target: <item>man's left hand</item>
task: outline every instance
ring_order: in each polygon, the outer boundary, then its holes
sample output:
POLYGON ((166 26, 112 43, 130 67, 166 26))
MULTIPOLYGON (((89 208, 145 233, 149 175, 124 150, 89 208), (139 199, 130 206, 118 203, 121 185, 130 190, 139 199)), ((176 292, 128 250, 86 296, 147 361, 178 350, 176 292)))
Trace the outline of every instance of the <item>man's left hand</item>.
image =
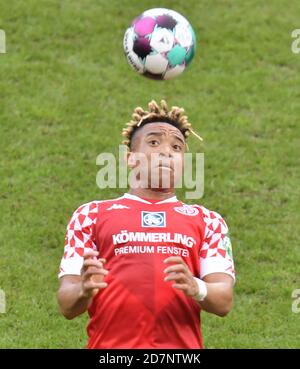
POLYGON ((193 275, 188 266, 181 257, 177 256, 173 256, 165 259, 163 263, 170 264, 176 264, 167 267, 164 271, 167 275, 164 279, 166 282, 171 281, 175 281, 175 284, 171 285, 175 288, 181 290, 188 296, 192 296, 192 297, 196 296, 199 292, 199 288, 197 283, 193 275))

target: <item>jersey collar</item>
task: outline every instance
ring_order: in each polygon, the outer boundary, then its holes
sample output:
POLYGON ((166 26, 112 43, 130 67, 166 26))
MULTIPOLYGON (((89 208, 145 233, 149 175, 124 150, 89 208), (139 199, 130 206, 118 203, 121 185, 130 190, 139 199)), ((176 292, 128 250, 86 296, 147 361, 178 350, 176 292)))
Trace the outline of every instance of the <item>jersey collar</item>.
POLYGON ((176 196, 171 197, 167 199, 153 203, 135 195, 129 194, 130 193, 125 193, 123 197, 124 198, 125 198, 141 202, 148 204, 152 204, 154 205, 167 203, 171 203, 176 202, 178 201, 176 196))

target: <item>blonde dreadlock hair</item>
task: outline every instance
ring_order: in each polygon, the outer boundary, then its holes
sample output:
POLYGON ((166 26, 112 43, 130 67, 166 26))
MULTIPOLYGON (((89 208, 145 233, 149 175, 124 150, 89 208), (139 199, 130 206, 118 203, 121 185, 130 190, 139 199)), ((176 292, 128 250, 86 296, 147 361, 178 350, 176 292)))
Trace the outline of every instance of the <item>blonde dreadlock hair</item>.
POLYGON ((160 107, 156 101, 152 100, 152 101, 148 103, 149 111, 145 111, 140 107, 136 107, 133 113, 131 121, 126 124, 127 128, 123 128, 122 135, 125 139, 122 143, 126 145, 130 148, 132 138, 136 130, 140 127, 147 123, 158 122, 165 122, 170 124, 174 126, 180 130, 186 140, 191 133, 201 141, 203 140, 192 128, 190 123, 188 122, 188 118, 184 113, 184 109, 174 106, 169 111, 167 104, 165 100, 161 100, 160 107))

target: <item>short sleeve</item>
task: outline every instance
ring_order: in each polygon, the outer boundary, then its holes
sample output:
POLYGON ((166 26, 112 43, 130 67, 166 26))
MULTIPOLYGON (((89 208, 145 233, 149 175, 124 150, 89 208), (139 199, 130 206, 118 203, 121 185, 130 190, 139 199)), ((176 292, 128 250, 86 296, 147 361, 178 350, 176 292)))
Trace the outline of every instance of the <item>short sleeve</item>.
POLYGON ((95 250, 97 249, 95 241, 94 226, 97 218, 98 210, 98 202, 94 201, 80 206, 73 214, 67 227, 65 239, 64 253, 60 265, 60 270, 58 276, 59 278, 65 275, 80 275, 83 262, 83 256, 85 249, 90 248, 95 250))
POLYGON ((231 242, 227 225, 221 215, 213 211, 203 208, 203 217, 205 224, 205 228, 204 237, 200 252, 200 276, 201 280, 205 276, 212 273, 225 273, 231 276, 235 281, 235 271, 232 250, 231 242))

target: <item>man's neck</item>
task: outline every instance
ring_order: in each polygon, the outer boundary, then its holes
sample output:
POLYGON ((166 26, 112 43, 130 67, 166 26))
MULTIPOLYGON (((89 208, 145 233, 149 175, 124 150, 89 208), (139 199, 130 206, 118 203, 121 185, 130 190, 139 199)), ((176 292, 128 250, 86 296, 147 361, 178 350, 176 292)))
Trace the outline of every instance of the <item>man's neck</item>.
POLYGON ((176 195, 174 189, 160 189, 140 188, 135 188, 137 189, 130 188, 128 192, 129 194, 137 196, 143 198, 145 198, 157 200, 164 200, 172 197, 176 195))

